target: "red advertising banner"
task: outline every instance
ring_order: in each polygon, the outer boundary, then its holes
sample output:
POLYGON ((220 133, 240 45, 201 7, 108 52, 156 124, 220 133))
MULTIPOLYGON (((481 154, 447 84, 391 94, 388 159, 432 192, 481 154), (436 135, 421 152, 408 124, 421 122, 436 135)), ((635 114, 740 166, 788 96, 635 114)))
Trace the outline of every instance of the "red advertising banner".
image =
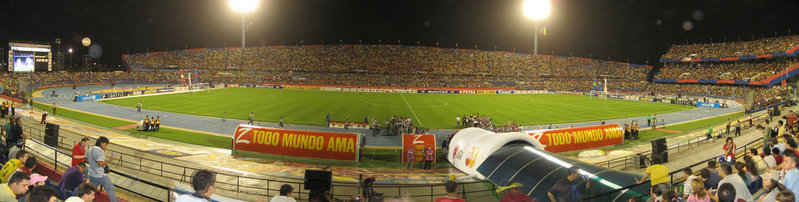
POLYGON ((412 157, 414 162, 423 162, 426 156, 423 149, 428 148, 432 149, 433 153, 433 162, 437 161, 436 160, 436 141, 434 135, 426 134, 404 134, 402 137, 402 149, 403 147, 402 161, 403 163, 407 162, 412 157))
POLYGON ((292 130, 261 127, 241 124, 236 128, 233 140, 233 151, 244 151, 269 154, 337 160, 355 161, 359 161, 359 151, 360 135, 355 133, 344 133, 292 130))
POLYGON ((599 147, 619 144, 623 144, 623 130, 621 126, 617 124, 608 124, 604 125, 572 128, 528 132, 536 139, 545 146, 544 150, 555 153, 594 148, 599 147))

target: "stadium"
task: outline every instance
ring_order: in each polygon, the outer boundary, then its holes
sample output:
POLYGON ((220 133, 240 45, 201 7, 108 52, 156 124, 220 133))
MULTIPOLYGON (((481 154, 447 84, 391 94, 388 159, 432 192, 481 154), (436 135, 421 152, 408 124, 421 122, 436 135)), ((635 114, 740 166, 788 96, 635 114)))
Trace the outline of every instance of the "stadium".
POLYGON ((0 49, 2 70, 2 132, 0 201, 520 201, 790 201, 799 196, 797 160, 797 103, 799 35, 790 32, 796 25, 789 20, 798 2, 750 2, 735 6, 716 0, 689 5, 678 2, 525 0, 502 2, 465 1, 357 2, 229 0, 198 2, 62 2, 39 8, 51 14, 30 14, 40 2, 6 2, 8 8, 27 8, 6 15, 19 21, 1 23, 0 39, 9 43, 0 49), (741 19, 731 18, 747 9, 764 11, 741 19), (72 16, 85 22, 71 22, 62 16, 72 16), (38 23, 53 32, 27 26, 38 23), (587 8, 614 11, 609 14, 587 8))

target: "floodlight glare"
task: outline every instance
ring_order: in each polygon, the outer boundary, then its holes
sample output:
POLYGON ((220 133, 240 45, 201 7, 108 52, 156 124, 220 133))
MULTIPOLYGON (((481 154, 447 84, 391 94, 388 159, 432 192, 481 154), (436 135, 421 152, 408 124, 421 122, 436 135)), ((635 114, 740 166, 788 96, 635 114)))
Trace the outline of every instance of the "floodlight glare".
POLYGON ((228 2, 230 7, 236 12, 241 13, 250 13, 254 11, 258 6, 259 2, 259 0, 229 0, 228 2))
POLYGON ((523 3, 523 11, 526 18, 535 20, 547 18, 548 14, 549 16, 551 4, 550 6, 550 0, 525 0, 523 3))

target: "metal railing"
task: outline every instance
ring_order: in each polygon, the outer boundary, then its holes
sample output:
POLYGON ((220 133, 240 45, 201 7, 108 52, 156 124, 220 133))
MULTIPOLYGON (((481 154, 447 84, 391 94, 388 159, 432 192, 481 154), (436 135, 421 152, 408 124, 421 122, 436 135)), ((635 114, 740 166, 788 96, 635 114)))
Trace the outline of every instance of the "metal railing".
MULTIPOLYGON (((27 151, 35 153, 39 156, 43 157, 53 162, 53 172, 57 172, 59 165, 66 168, 72 166, 58 160, 59 158, 59 154, 67 157, 62 157, 62 159, 71 159, 71 155, 65 152, 58 149, 45 144, 35 139, 32 138, 28 141, 34 143, 39 146, 35 149, 30 145, 26 144, 25 146, 27 151), (48 155, 49 152, 40 151, 42 147, 52 151, 52 156, 48 155)), ((168 194, 170 189, 169 187, 153 183, 118 171, 111 168, 111 173, 136 181, 161 189, 166 190, 168 194)), ((165 201, 145 194, 142 194, 137 192, 115 184, 115 186, 126 191, 136 194, 141 197, 156 201, 165 201)), ((170 201, 170 197, 167 194, 166 201, 170 201)))
MULTIPOLYGON (((652 154, 652 150, 647 150, 634 154, 630 155, 606 160, 593 163, 595 165, 613 169, 620 168, 626 169, 633 165, 635 160, 638 160, 636 156, 647 156, 652 154)), ((683 147, 687 147, 690 149, 692 149, 694 145, 707 143, 709 141, 715 142, 715 138, 708 139, 705 137, 698 137, 690 139, 681 141, 670 145, 665 151, 670 152, 676 150, 676 152, 680 152, 683 147)), ((764 114, 753 117, 753 127, 761 123, 767 118, 767 114, 764 114)), ((741 130, 744 130, 750 128, 747 123, 741 126, 741 130)))
MULTIPOLYGON (((284 179, 272 179, 228 174, 224 172, 218 172, 216 186, 217 190, 216 194, 228 197, 247 200, 260 199, 277 195, 281 184, 289 184, 295 187, 298 199, 307 198, 311 190, 305 190, 303 179, 290 180, 290 178, 284 179)), ((113 171, 121 176, 156 186, 160 189, 171 190, 165 185, 159 185, 152 181, 144 180, 121 172, 125 170, 140 173, 138 175, 147 174, 170 181, 189 182, 193 173, 201 168, 185 166, 144 157, 139 154, 129 153, 108 148, 107 151, 113 151, 118 157, 112 164, 113 171)), ((437 196, 445 196, 444 183, 437 183, 433 184, 417 184, 413 185, 397 184, 374 184, 374 190, 381 193, 385 193, 387 198, 391 196, 417 198, 428 198, 432 200, 437 196)), ((494 197, 495 187, 492 182, 490 187, 484 184, 484 181, 459 183, 459 195, 464 198, 494 197)), ((333 182, 330 193, 332 197, 352 197, 358 190, 359 183, 353 182, 333 182), (341 190, 337 194, 336 190, 341 190)), ((23 123, 25 134, 32 138, 44 139, 44 130, 37 127, 29 126, 23 123)), ((80 141, 59 135, 58 140, 58 146, 64 148, 70 148, 80 141)), ((66 163, 59 162, 56 157, 52 159, 58 162, 54 164, 54 170, 58 170, 58 166, 69 167, 66 163)), ((60 159, 71 162, 71 155, 59 150, 58 153, 66 156, 60 159)), ((59 130, 61 135, 67 133, 83 136, 68 130, 59 130)), ((148 197, 144 194, 120 187, 122 189, 138 195, 148 197)), ((116 147, 137 150, 132 148, 112 143, 116 147)))

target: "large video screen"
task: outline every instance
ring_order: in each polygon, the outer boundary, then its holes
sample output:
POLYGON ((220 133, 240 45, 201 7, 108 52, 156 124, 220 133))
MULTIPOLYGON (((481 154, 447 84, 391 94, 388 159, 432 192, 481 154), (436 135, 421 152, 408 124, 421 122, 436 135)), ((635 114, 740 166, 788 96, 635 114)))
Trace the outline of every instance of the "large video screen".
POLYGON ((13 67, 14 65, 13 71, 16 72, 30 72, 34 71, 35 67, 35 63, 34 54, 33 52, 27 52, 15 51, 13 57, 13 67))
POLYGON ((23 43, 11 42, 9 45, 9 71, 16 72, 34 72, 52 71, 52 65, 51 61, 52 55, 50 48, 50 45, 45 44, 23 43))

